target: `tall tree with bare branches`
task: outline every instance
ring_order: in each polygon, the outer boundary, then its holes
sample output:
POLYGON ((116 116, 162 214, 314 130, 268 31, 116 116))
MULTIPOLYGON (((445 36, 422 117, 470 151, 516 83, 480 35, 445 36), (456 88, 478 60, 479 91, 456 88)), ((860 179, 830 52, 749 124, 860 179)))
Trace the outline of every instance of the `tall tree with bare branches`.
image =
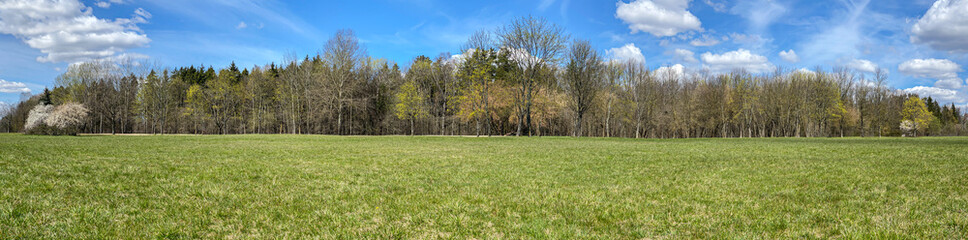
POLYGON ((362 63, 367 59, 365 50, 361 47, 357 38, 352 30, 345 29, 339 31, 331 38, 327 42, 322 54, 323 60, 328 67, 330 72, 326 77, 328 84, 328 88, 333 91, 332 98, 333 109, 336 113, 336 134, 344 134, 343 128, 346 110, 346 106, 350 100, 350 94, 354 86, 350 86, 354 83, 356 72, 362 63))
POLYGON ((507 25, 498 30, 497 35, 500 42, 505 51, 510 51, 512 56, 523 70, 523 74, 516 79, 519 86, 519 107, 517 128, 516 132, 519 137, 526 132, 530 135, 532 130, 532 106, 534 98, 541 89, 541 83, 549 78, 550 69, 556 68, 562 54, 566 48, 566 43, 569 37, 564 32, 562 28, 549 22, 543 18, 529 16, 513 20, 507 25))
POLYGON ((575 40, 571 46, 568 56, 568 62, 565 68, 564 75, 561 86, 569 96, 571 100, 572 109, 575 114, 573 136, 578 137, 582 137, 582 125, 584 116, 591 106, 594 99, 602 86, 601 80, 604 66, 598 52, 594 50, 589 42, 584 40, 575 40))

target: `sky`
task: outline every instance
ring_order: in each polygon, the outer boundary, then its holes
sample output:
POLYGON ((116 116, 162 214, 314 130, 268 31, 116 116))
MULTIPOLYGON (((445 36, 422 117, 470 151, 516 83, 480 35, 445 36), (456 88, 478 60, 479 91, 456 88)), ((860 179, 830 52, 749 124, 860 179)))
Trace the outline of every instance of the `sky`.
POLYGON ((242 68, 280 62, 288 55, 315 55, 337 30, 352 29, 371 57, 390 60, 404 66, 418 55, 458 54, 469 36, 478 30, 493 30, 516 18, 530 15, 543 18, 564 28, 571 38, 587 40, 610 58, 643 60, 651 68, 666 71, 699 71, 724 72, 739 68, 755 73, 769 73, 778 68, 809 71, 819 68, 848 67, 870 78, 877 67, 889 72, 888 85, 899 90, 933 97, 941 102, 968 108, 968 72, 968 0, 821 0, 811 1, 775 0, 624 0, 620 1, 538 0, 445 1, 427 0, 319 1, 292 0, 0 0, 0 106, 19 102, 25 93, 36 94, 54 85, 54 79, 71 64, 94 59, 135 58, 170 67, 193 65, 224 67, 234 62, 242 68))

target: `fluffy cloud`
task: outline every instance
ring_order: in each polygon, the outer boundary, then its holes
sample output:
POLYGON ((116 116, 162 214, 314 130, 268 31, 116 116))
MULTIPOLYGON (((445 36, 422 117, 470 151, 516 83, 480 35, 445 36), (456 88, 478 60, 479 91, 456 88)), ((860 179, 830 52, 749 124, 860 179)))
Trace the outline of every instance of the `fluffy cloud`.
POLYGON ((633 34, 639 32, 647 32, 658 37, 673 36, 681 32, 692 30, 702 30, 700 20, 694 15, 687 10, 689 4, 692 0, 636 0, 630 3, 619 1, 617 5, 616 17, 629 25, 630 30, 633 34))
POLYGON ((870 73, 874 73, 878 67, 878 65, 877 65, 872 62, 868 60, 858 59, 854 59, 845 66, 853 70, 870 73))
POLYGON ((798 56, 794 50, 790 49, 790 50, 780 52, 779 55, 783 60, 792 63, 797 63, 800 61, 800 57, 798 56))
POLYGON ((0 80, 0 93, 13 93, 30 92, 30 90, 24 83, 18 82, 11 82, 1 79, 0 80))
POLYGON ((726 72, 738 69, 743 69, 753 73, 761 73, 771 71, 775 68, 773 64, 770 63, 766 57, 752 53, 745 49, 740 49, 738 50, 724 53, 718 55, 707 52, 701 55, 701 58, 704 64, 703 66, 714 72, 726 72))
POLYGON ((935 82, 934 87, 919 86, 903 90, 904 91, 924 96, 930 96, 942 102, 951 102, 960 103, 968 101, 968 94, 963 93, 963 80, 958 77, 957 73, 962 71, 961 66, 947 59, 913 59, 900 64, 898 68, 904 74, 916 77, 939 79, 935 82))
POLYGON ((735 33, 731 33, 727 36, 732 40, 732 42, 737 44, 752 45, 758 45, 762 44, 766 42, 766 39, 765 39, 759 35, 750 35, 735 33))
POLYGON ((109 0, 107 1, 98 1, 94 4, 97 6, 103 8, 108 8, 113 4, 121 4, 125 2, 122 0, 109 0))
POLYGON ((452 64, 457 65, 463 64, 463 63, 473 55, 476 50, 477 49, 470 48, 466 50, 459 54, 455 54, 451 55, 448 61, 452 64))
POLYGON ((926 44, 937 50, 954 51, 963 52, 968 51, 968 33, 968 0, 938 0, 932 6, 914 25, 911 30, 911 42, 917 43, 926 44))
MULTIPOLYGON (((500 52, 508 51, 509 58, 517 62, 519 66, 523 68, 527 68, 533 66, 532 64, 542 61, 538 58, 533 56, 527 51, 523 49, 511 48, 502 48, 500 52)), ((465 52, 465 54, 471 54, 466 52, 465 52)))
POLYGON ((950 79, 945 79, 939 80, 935 83, 935 87, 949 89, 961 89, 963 85, 962 84, 962 80, 958 78, 948 78, 950 79))
POLYGON ((694 57, 694 52, 684 49, 675 49, 672 53, 673 57, 681 61, 689 63, 695 63, 699 61, 694 57))
POLYGON ((933 87, 919 86, 909 88, 907 89, 903 89, 904 92, 913 93, 923 97, 926 96, 930 96, 940 102, 947 103, 962 103, 968 101, 968 97, 962 94, 955 90, 933 87))
POLYGON ((901 63, 898 68, 902 73, 912 76, 917 77, 933 78, 942 79, 955 78, 957 77, 957 73, 962 71, 959 65, 947 59, 914 59, 901 63))
POLYGON ((151 40, 139 29, 138 24, 146 23, 152 15, 143 9, 137 9, 131 18, 120 18, 113 20, 101 19, 93 15, 93 10, 77 0, 50 1, 46 0, 11 0, 0 2, 0 33, 12 35, 20 39, 32 48, 39 50, 48 56, 38 57, 36 61, 45 62, 76 62, 115 56, 131 48, 146 46, 151 40))
POLYGON ((243 21, 241 21, 236 27, 236 29, 243 29, 248 27, 248 25, 243 21))
POLYGON ((618 61, 629 61, 629 60, 644 64, 646 62, 645 58, 640 49, 632 43, 627 44, 622 47, 609 49, 606 52, 610 59, 618 61))
POLYGON ((806 74, 815 74, 816 72, 812 70, 810 70, 806 68, 801 68, 794 71, 795 72, 806 74))
POLYGON ((708 39, 697 39, 690 41, 690 45, 698 47, 705 47, 719 45, 720 41, 716 39, 706 38, 708 39))
POLYGON ((727 11, 727 7, 725 1, 726 0, 718 1, 708 0, 704 0, 705 3, 712 8, 717 12, 725 12, 727 11))
POLYGON ((655 76, 660 79, 668 80, 673 78, 682 80, 685 76, 685 70, 684 66, 680 64, 676 64, 676 65, 658 68, 655 72, 655 76))

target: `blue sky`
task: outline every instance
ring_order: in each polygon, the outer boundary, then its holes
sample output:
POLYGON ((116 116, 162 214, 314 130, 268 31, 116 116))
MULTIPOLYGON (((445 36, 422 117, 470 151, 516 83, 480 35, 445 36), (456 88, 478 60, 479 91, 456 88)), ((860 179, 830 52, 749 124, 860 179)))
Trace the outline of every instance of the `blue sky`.
POLYGON ((968 0, 884 0, 880 1, 844 0, 793 1, 789 0, 649 0, 599 1, 553 0, 520 1, 514 0, 472 1, 398 0, 365 1, 226 0, 0 0, 0 102, 14 103, 26 89, 35 94, 53 85, 55 79, 70 63, 101 57, 134 56, 172 67, 203 64, 218 67, 234 62, 243 67, 281 61, 288 52, 300 55, 315 54, 335 31, 346 28, 353 29, 371 56, 405 64, 418 55, 436 56, 442 53, 456 54, 468 36, 480 29, 492 30, 517 17, 531 15, 543 17, 565 28, 572 38, 586 39, 610 57, 644 59, 651 68, 722 71, 740 67, 766 73, 777 67, 792 69, 843 66, 868 74, 875 66, 890 72, 889 84, 896 89, 928 95, 964 106, 968 105, 968 89, 963 70, 968 62, 968 9, 968 0))

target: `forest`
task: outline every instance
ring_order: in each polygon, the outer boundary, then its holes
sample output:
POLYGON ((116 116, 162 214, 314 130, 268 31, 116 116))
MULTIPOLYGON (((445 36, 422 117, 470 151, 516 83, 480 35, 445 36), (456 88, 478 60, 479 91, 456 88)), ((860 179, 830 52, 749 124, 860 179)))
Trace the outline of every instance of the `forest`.
POLYGON ((968 115, 953 105, 943 105, 930 98, 899 91, 886 85, 887 75, 882 68, 870 75, 839 67, 793 70, 778 69, 768 74, 753 74, 738 68, 730 72, 684 71, 681 66, 651 69, 642 62, 610 59, 585 40, 569 36, 562 28, 539 17, 520 17, 495 30, 481 30, 469 38, 459 54, 442 53, 436 56, 418 56, 403 65, 369 55, 352 30, 337 31, 317 54, 301 56, 290 52, 283 62, 241 68, 233 63, 222 69, 203 66, 162 67, 143 61, 95 61, 72 64, 55 82, 55 86, 13 106, 0 121, 0 132, 49 133, 41 120, 30 112, 56 114, 59 110, 50 106, 70 106, 76 119, 60 117, 57 126, 71 126, 69 133, 121 134, 126 133, 165 134, 276 134, 545 136, 656 138, 745 137, 804 137, 965 135, 968 115))

